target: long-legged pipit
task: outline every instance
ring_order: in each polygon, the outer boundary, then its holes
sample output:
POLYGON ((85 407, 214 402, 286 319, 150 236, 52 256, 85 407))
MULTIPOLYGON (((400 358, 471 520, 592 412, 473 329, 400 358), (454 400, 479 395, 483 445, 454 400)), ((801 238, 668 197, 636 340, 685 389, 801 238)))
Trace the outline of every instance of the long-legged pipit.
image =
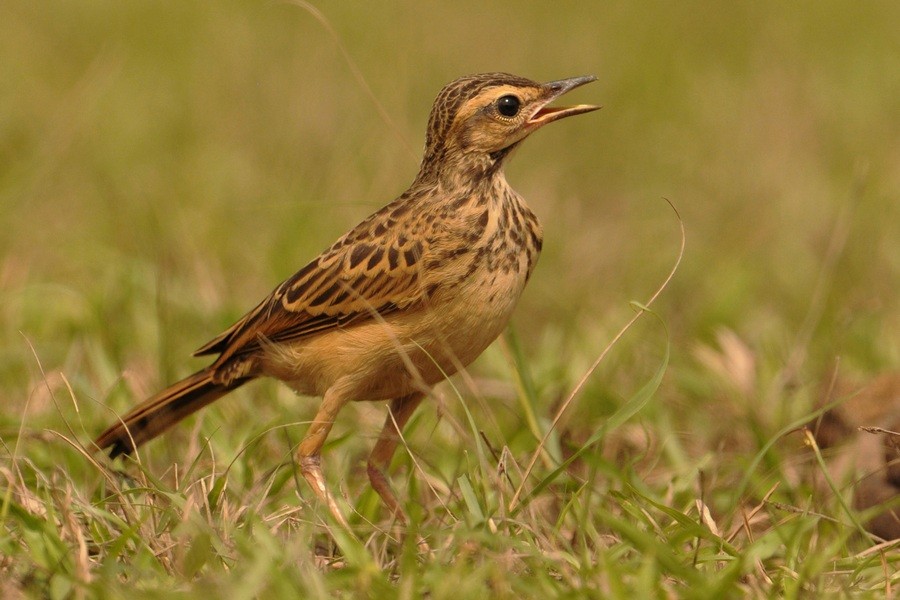
POLYGON ((542 84, 509 74, 492 73, 463 77, 445 86, 435 100, 428 124, 424 156, 417 177, 406 192, 355 227, 285 282, 237 323, 198 350, 195 355, 219 355, 211 365, 152 396, 104 431, 95 442, 99 448, 111 447, 111 457, 128 453, 194 412, 254 378, 268 376, 282 380, 299 393, 324 398, 297 452, 301 472, 338 521, 346 524, 324 481, 319 454, 341 408, 349 401, 390 400, 390 412, 368 461, 370 483, 393 513, 403 515, 384 473, 399 441, 399 432, 432 385, 472 362, 502 332, 534 268, 542 243, 542 230, 537 218, 507 183, 503 170, 505 159, 531 133, 550 122, 598 109, 594 106, 550 107, 550 101, 595 78, 579 77, 542 84))

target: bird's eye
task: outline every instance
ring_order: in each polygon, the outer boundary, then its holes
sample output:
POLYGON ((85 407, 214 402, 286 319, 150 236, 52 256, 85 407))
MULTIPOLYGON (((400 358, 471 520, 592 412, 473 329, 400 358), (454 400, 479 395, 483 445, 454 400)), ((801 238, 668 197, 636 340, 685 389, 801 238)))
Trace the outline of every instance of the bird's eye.
POLYGON ((511 95, 504 95, 497 100, 496 104, 498 112, 505 117, 513 117, 517 115, 521 106, 521 102, 518 97, 511 95))

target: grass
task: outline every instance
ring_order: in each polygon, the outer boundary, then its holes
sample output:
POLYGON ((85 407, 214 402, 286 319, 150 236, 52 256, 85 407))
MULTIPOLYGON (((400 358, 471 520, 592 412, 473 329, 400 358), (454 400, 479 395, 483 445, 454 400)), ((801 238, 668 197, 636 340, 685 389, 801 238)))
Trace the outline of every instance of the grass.
POLYGON ((827 478, 842 449, 819 449, 804 432, 834 377, 849 391, 900 364, 900 201, 900 74, 896 2, 641 3, 484 5, 480 3, 317 4, 328 26, 293 4, 228 1, 210 5, 159 0, 125 3, 6 3, 0 26, 0 484, 0 597, 259 597, 890 597, 897 585, 897 544, 872 537, 850 499, 855 474, 827 478), (290 461, 316 403, 269 381, 245 387, 144 448, 137 463, 100 464, 83 447, 115 414, 201 363, 187 357, 348 227, 397 195, 414 176, 429 104, 442 84, 462 73, 504 70, 544 80, 591 73, 601 80, 578 91, 576 101, 603 103, 604 110, 542 130, 512 159, 507 176, 545 223, 546 248, 508 334, 415 414, 390 473, 430 557, 392 525, 366 481, 364 461, 385 413, 383 405, 350 406, 343 413, 325 451, 326 476, 343 497, 357 540, 334 529, 290 461), (610 344, 662 282, 679 257, 679 221, 663 198, 678 208, 687 243, 678 271, 646 315, 610 344))

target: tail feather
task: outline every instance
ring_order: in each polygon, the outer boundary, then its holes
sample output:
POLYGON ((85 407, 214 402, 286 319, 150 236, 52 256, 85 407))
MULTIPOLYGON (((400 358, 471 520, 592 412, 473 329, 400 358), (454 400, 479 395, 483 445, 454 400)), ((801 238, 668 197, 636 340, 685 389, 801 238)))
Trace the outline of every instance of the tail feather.
POLYGON ((183 419, 245 383, 248 379, 237 380, 228 385, 213 382, 213 369, 204 369, 176 383, 146 400, 121 418, 102 433, 94 442, 99 449, 110 448, 110 456, 114 458, 119 455, 131 453, 136 447, 154 438, 183 419))

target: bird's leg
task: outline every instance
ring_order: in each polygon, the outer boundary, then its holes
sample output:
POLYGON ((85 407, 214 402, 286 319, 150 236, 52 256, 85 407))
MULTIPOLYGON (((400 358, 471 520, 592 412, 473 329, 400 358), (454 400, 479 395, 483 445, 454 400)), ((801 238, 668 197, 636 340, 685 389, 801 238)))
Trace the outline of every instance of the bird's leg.
POLYGON ((329 493, 321 467, 321 459, 320 452, 340 410, 347 402, 346 396, 333 388, 327 391, 319 408, 305 436, 299 446, 296 454, 302 474, 320 500, 325 502, 337 522, 343 527, 349 531, 349 525, 336 503, 333 496, 329 493))
POLYGON ((424 397, 423 393, 418 392, 391 400, 389 411, 381 432, 368 460, 367 471, 371 484, 389 510, 402 522, 406 522, 405 514, 398 501, 385 474, 393 455, 400 440, 400 433, 412 414, 424 397))

